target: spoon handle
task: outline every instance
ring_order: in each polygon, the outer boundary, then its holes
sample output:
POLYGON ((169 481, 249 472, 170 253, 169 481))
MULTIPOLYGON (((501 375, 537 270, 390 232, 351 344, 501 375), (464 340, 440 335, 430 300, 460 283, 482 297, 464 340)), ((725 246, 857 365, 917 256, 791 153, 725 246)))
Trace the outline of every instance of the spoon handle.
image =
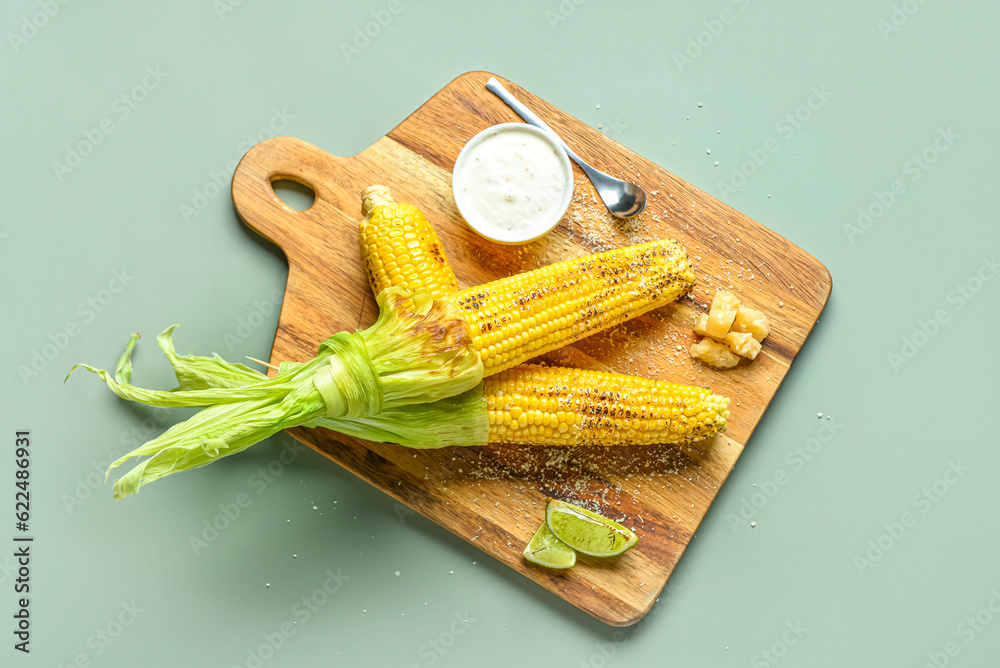
POLYGON ((585 170, 589 170, 590 166, 574 153, 561 137, 533 112, 519 101, 497 81, 495 77, 491 77, 486 84, 486 88, 495 94, 509 106, 525 121, 550 133, 564 149, 570 158, 585 170))

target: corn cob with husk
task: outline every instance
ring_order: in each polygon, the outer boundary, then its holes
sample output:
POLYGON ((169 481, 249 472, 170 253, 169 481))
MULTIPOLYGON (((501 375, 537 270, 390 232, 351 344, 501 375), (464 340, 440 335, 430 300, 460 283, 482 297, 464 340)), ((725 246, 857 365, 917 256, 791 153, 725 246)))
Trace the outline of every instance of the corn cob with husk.
MULTIPOLYGON (((169 329, 159 338, 180 385, 172 392, 155 392, 132 385, 130 356, 136 337, 131 340, 114 375, 84 364, 122 398, 160 406, 205 406, 201 412, 111 464, 113 469, 133 457, 150 456, 115 484, 116 499, 137 492, 142 485, 175 472, 196 468, 242 450, 284 428, 323 426, 366 439, 388 441, 414 447, 485 444, 489 439, 489 413, 483 393, 469 393, 484 377, 673 301, 691 288, 695 277, 683 248, 675 242, 663 240, 576 259, 435 298, 427 292, 413 292, 399 286, 379 292, 380 317, 374 326, 362 332, 335 334, 321 345, 317 357, 306 363, 284 362, 274 378, 218 358, 175 355, 169 329)), ((449 280, 436 284, 445 293, 449 280)), ((379 215, 379 207, 372 206, 372 217, 379 215)))
POLYGON ((483 362, 486 377, 674 301, 688 292, 695 283, 695 275, 683 246, 672 240, 659 240, 569 260, 460 291, 435 231, 414 206, 395 203, 385 186, 371 186, 362 192, 364 219, 360 223, 359 243, 373 291, 376 295, 389 286, 402 286, 413 292, 422 291, 455 305, 468 326, 471 339, 483 362), (403 235, 407 242, 394 241, 403 235))
MULTIPOLYGON (((500 372, 467 394, 483 396, 488 417, 488 442, 539 445, 606 445, 668 443, 706 438, 726 428, 728 413, 728 399, 704 389, 612 373, 532 365, 515 366, 522 355, 505 356, 515 344, 506 342, 503 317, 495 335, 496 318, 481 319, 477 349, 489 353, 483 357, 487 375, 500 372)), ((362 191, 364 220, 360 224, 359 245, 374 293, 395 285, 413 291, 425 290, 434 297, 450 299, 461 305, 485 299, 481 287, 461 291, 434 229, 414 206, 394 202, 387 187, 373 186, 362 191), (406 230, 406 243, 400 242, 400 230, 406 230)), ((675 273, 687 280, 691 268, 680 264, 675 273)), ((453 410, 454 400, 442 407, 442 414, 453 410)))

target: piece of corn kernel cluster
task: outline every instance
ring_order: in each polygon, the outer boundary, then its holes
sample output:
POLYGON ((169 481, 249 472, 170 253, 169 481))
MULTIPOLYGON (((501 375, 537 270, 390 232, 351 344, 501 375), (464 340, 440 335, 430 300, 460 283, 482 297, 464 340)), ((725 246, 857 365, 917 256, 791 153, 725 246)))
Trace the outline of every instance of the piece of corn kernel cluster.
POLYGON ((742 305, 736 296, 727 291, 718 291, 714 297, 708 314, 701 314, 694 328, 694 332, 704 338, 692 346, 689 351, 691 356, 718 368, 730 368, 737 365, 741 356, 751 360, 755 359, 761 349, 761 342, 770 332, 768 320, 762 312, 742 305))

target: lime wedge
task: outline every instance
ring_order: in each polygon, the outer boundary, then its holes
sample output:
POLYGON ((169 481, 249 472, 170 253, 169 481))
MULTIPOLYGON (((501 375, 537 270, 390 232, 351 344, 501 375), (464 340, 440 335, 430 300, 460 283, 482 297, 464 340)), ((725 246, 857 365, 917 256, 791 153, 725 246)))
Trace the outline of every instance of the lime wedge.
POLYGON ((563 569, 572 567, 576 561, 576 552, 553 535, 546 524, 542 523, 524 550, 523 555, 527 561, 546 567, 563 569))
POLYGON ((599 557, 607 557, 621 554, 637 544, 638 538, 634 533, 625 527, 595 512, 556 499, 548 498, 546 506, 546 524, 556 538, 575 550, 587 555, 599 557))

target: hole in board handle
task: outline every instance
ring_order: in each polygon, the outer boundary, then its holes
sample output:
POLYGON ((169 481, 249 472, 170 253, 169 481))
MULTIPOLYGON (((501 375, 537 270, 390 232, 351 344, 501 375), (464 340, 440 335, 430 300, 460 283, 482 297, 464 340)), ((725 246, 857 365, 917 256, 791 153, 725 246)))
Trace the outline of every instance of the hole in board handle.
POLYGON ((315 192, 309 187, 295 181, 281 178, 277 178, 271 182, 271 186, 276 196, 289 207, 297 211, 304 211, 310 208, 313 204, 315 200, 315 192))

